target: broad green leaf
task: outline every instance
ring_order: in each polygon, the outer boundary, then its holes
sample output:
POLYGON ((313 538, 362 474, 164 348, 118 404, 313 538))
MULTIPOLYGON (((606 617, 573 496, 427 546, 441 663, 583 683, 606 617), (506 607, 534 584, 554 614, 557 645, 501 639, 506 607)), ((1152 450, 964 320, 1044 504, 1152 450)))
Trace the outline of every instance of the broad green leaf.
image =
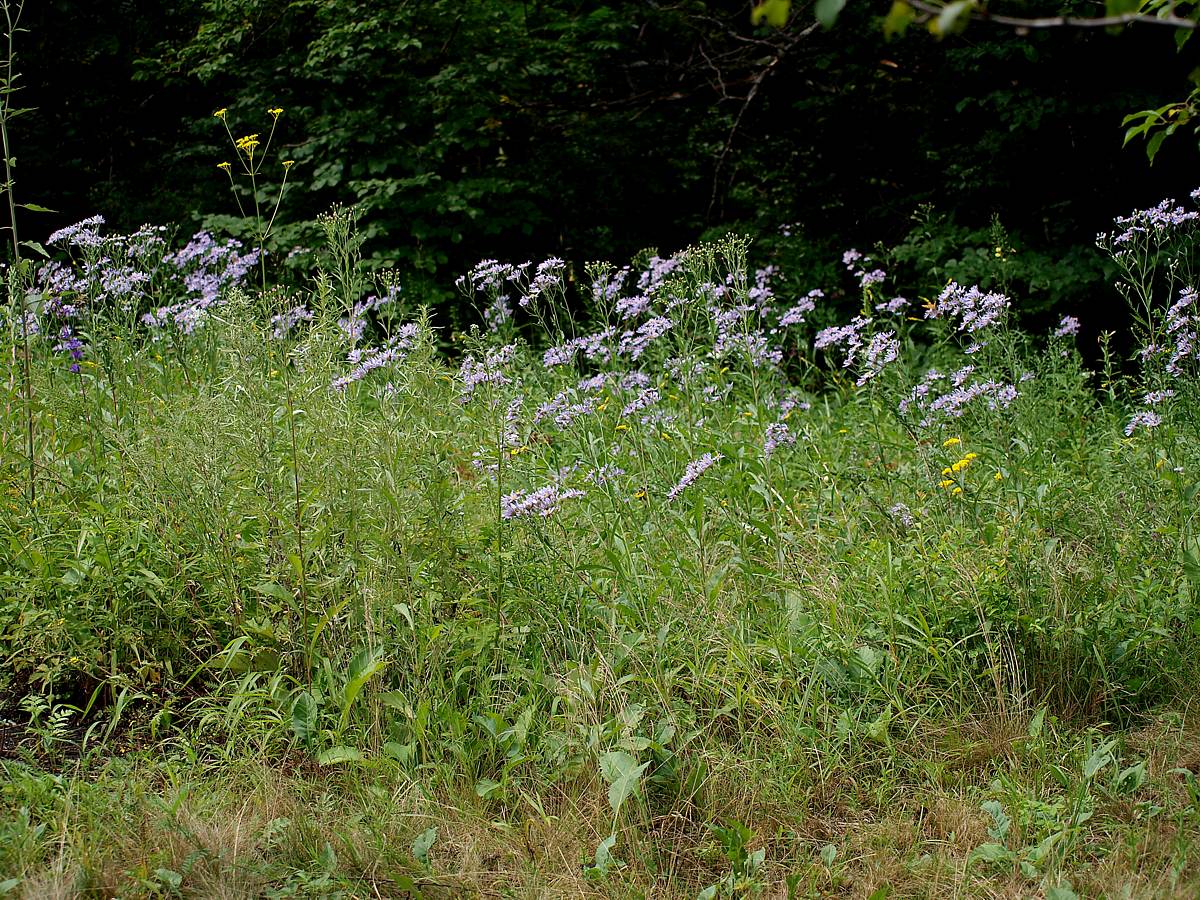
POLYGON ((822 26, 827 29, 833 27, 839 15, 846 5, 847 0, 817 0, 814 8, 815 16, 822 26))
POLYGON ((751 10, 751 23, 756 26, 764 21, 770 26, 780 28, 786 25, 790 12, 791 0, 762 0, 751 10))
POLYGON ((601 773, 609 785, 608 798, 611 807, 616 814, 625 800, 636 790, 641 778, 649 763, 638 764, 636 759, 630 754, 624 751, 609 751, 602 756, 599 761, 601 773))
POLYGON ((50 257, 48 252, 41 243, 34 241, 21 241, 20 244, 31 249, 44 258, 49 259, 50 257))
POLYGON ((1101 770, 1114 761, 1111 751, 1116 744, 1116 740, 1109 740, 1103 744, 1092 753, 1084 763, 1082 772, 1084 779, 1090 780, 1101 770))
POLYGON ((591 868, 597 874, 602 876, 607 874, 612 868, 624 868, 624 863, 612 855, 612 850, 615 845, 617 837, 614 832, 598 844, 594 854, 594 860, 591 868))
POLYGON ((1163 131, 1159 131, 1149 138, 1146 148, 1147 159, 1153 164, 1155 158, 1164 140, 1174 129, 1170 129, 1163 131))
POLYGON ((274 598, 289 604, 293 602, 294 598, 292 594, 280 585, 272 582, 258 584, 253 589, 256 593, 274 598))
POLYGON ((317 758, 318 764, 322 766, 334 765, 349 762, 361 761, 363 757, 361 751, 355 748, 346 746, 335 746, 322 751, 317 758))
POLYGON ((1015 854, 1005 846, 997 843, 985 843, 975 848, 968 856, 968 861, 972 862, 976 860, 993 863, 1000 862, 1008 862, 1014 859, 1015 854))
POLYGON ((411 850, 413 857, 424 866, 429 866, 429 853, 437 840, 438 832, 437 827, 431 827, 416 837, 412 843, 411 850))
POLYGON ((386 666, 386 659, 377 648, 365 648, 352 659, 348 669, 347 678, 343 692, 343 700, 339 728, 344 729, 347 723, 351 708, 366 683, 386 666))
POLYGON ((296 737, 306 745, 310 745, 317 731, 318 708, 314 698, 309 692, 305 691, 300 694, 293 703, 291 715, 292 730, 296 737))
POLYGON ((1043 729, 1046 712, 1046 707, 1041 707, 1032 718, 1028 726, 1028 734, 1031 739, 1035 739, 1039 738, 1043 729))
POLYGON ((1002 804, 994 800, 989 800, 982 804, 982 810, 992 818, 994 824, 988 828, 988 834, 997 842, 1004 842, 1011 826, 1011 819, 1006 813, 1002 804))
POLYGON ((20 203, 16 206, 35 212, 44 213, 56 213, 57 211, 35 203, 20 203))

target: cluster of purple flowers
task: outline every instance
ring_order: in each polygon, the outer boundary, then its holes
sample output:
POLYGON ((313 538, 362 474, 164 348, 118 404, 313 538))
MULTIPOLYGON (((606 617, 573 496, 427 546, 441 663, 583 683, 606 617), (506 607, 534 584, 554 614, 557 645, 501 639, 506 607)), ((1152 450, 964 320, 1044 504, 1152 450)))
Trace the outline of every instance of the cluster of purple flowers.
POLYGON ((719 453, 715 454, 707 452, 700 457, 688 463, 684 474, 680 479, 668 492, 668 501, 672 501, 693 484, 711 467, 725 457, 719 453))
POLYGON ((641 390, 623 409, 621 413, 621 418, 626 418, 635 413, 646 409, 658 403, 661 398, 659 391, 655 388, 647 387, 641 390))
POLYGON ((1078 318, 1068 315, 1064 315, 1059 324, 1053 332, 1053 336, 1058 338, 1078 335, 1081 324, 1078 318))
POLYGON ((795 444, 796 439, 784 422, 775 422, 768 426, 765 433, 763 447, 763 457, 768 460, 780 446, 789 446, 795 444))
POLYGON ((935 395, 932 388, 947 377, 935 369, 930 369, 921 380, 911 391, 909 397, 902 399, 898 406, 900 413, 905 414, 914 409, 922 416, 920 427, 929 427, 934 424, 963 416, 975 400, 984 398, 990 410, 1004 409, 1011 405, 1019 395, 1017 386, 992 379, 982 381, 970 379, 976 368, 969 365, 963 367, 950 376, 949 390, 935 395))
POLYGON ((353 346, 362 338, 368 323, 368 314, 394 302, 402 289, 398 285, 393 285, 381 296, 372 295, 354 304, 348 316, 339 319, 338 325, 353 346))
POLYGON ((618 352, 634 360, 638 360, 652 343, 671 329, 674 323, 668 318, 664 316, 655 316, 638 326, 636 330, 624 332, 620 339, 618 352))
POLYGON ((889 508, 888 512, 891 517, 906 528, 912 528, 915 524, 915 519, 910 509, 906 504, 898 502, 889 508))
POLYGON ((1157 427, 1162 424, 1162 419, 1160 415, 1149 409, 1136 412, 1130 419, 1124 430, 1125 436, 1131 436, 1139 427, 1149 430, 1157 427))
POLYGON ((866 290, 875 285, 883 282, 887 276, 884 270, 877 268, 868 269, 872 264, 872 259, 853 248, 843 253, 843 264, 852 275, 859 280, 859 285, 862 289, 866 290))
POLYGON ((843 367, 849 368, 853 363, 858 350, 864 345, 862 333, 871 323, 873 319, 857 316, 848 324, 840 326, 831 326, 820 331, 816 336, 814 344, 815 349, 828 351, 836 347, 844 347, 844 354, 843 367))
POLYGON ((207 230, 194 235, 190 242, 178 251, 164 257, 163 262, 174 270, 176 278, 181 278, 184 291, 189 296, 181 302, 159 308, 142 316, 142 322, 155 331, 173 324, 180 334, 187 335, 202 326, 210 308, 222 303, 224 290, 243 283, 260 258, 258 250, 241 253, 242 242, 232 239, 219 243, 207 230))
POLYGON ((104 240, 99 233, 100 226, 104 225, 106 221, 102 215, 95 215, 72 225, 67 226, 52 233, 47 239, 47 243, 57 246, 81 248, 81 249, 99 246, 104 240))
POLYGON ((611 464, 605 464, 588 473, 586 477, 588 481, 598 486, 602 486, 626 474, 624 469, 611 464))
POLYGON ((554 256, 539 263, 532 278, 524 289, 518 303, 523 308, 528 307, 530 303, 535 301, 543 295, 555 291, 563 291, 566 262, 554 256))
POLYGON ((598 404, 597 397, 587 397, 579 402, 572 402, 575 398, 575 392, 568 390, 564 390, 540 405, 535 412, 534 421, 539 422, 551 417, 558 428, 565 429, 578 419, 595 411, 598 404))
POLYGON ((283 312, 272 316, 270 322, 272 330, 271 335, 274 340, 281 340, 286 339, 301 322, 312 322, 313 314, 303 303, 291 307, 283 312))
POLYGON ((816 307, 815 301, 824 297, 823 291, 819 289, 813 289, 788 310, 784 314, 779 320, 779 326, 787 327, 803 323, 807 314, 813 312, 816 307))
POLYGON ((900 346, 894 331, 886 331, 873 334, 861 354, 860 375, 856 382, 858 386, 862 386, 877 375, 889 364, 897 359, 900 346))
POLYGON ((1173 377, 1179 377, 1183 372, 1183 367, 1186 362, 1200 360, 1200 341, 1197 336, 1200 331, 1200 318, 1197 314, 1197 292, 1194 288, 1188 287, 1180 291, 1179 299, 1167 310, 1165 321, 1165 329, 1169 340, 1173 343, 1164 369, 1173 377))
POLYGON ((462 384, 462 400, 468 400, 480 385, 488 384, 503 385, 511 382, 502 369, 512 360, 516 346, 511 344, 502 347, 487 350, 482 360, 477 359, 473 354, 467 354, 460 367, 460 377, 462 384))
POLYGON ((353 348, 347 356, 347 360, 353 367, 347 374, 331 381, 331 390, 343 390, 351 384, 361 380, 374 370, 393 365, 403 360, 414 345, 419 333, 418 326, 414 323, 409 323, 400 327, 395 334, 379 347, 363 349, 353 348))
POLYGON ((509 520, 536 515, 546 518, 558 511, 563 501, 584 496, 583 491, 576 489, 563 489, 559 484, 553 484, 531 491, 518 490, 501 497, 501 519, 509 520))
POLYGON ((81 371, 80 363, 84 355, 84 344, 74 333, 70 325, 64 325, 59 333, 59 343, 55 345, 54 351, 69 355, 71 359, 69 369, 73 374, 81 371))
POLYGON ((911 305, 907 299, 901 296, 898 296, 888 301, 885 301, 875 304, 874 309, 878 312, 895 315, 901 313, 911 305))
POLYGON ((1002 294, 995 292, 983 292, 977 285, 965 289, 952 280, 942 291, 935 304, 926 309, 926 318, 933 319, 940 318, 949 320, 954 324, 955 330, 961 333, 974 334, 1001 321, 1011 305, 1010 300, 1002 294))
POLYGON ((639 275, 637 283, 638 290, 644 293, 651 293, 661 286, 670 275, 677 270, 681 262, 679 256, 673 256, 669 258, 663 258, 655 255, 650 257, 645 268, 639 275))
POLYGON ((582 352, 589 361, 606 362, 611 356, 611 343, 616 334, 615 328, 609 326, 598 332, 574 338, 549 348, 543 353, 543 364, 545 368, 570 365, 574 362, 577 355, 582 352))
MULTIPOLYGON (((1142 236, 1161 241, 1183 226, 1195 222, 1200 216, 1197 212, 1185 210, 1182 206, 1176 206, 1174 199, 1165 199, 1153 207, 1135 211, 1127 216, 1118 217, 1113 221, 1121 230, 1112 234, 1104 233, 1097 236, 1098 244, 1112 248, 1113 256, 1120 256, 1130 251, 1125 246, 1135 242, 1142 236)), ((1195 200, 1198 192, 1192 192, 1192 196, 1195 200)))

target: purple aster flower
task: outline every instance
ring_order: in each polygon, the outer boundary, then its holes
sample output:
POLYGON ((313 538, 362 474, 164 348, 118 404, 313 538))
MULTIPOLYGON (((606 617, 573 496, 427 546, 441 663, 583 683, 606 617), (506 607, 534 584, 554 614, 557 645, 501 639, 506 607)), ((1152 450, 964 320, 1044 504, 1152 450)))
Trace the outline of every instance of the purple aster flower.
POLYGON ((724 458, 720 453, 714 454, 707 452, 699 458, 688 463, 684 474, 677 483, 668 493, 668 501, 672 501, 688 487, 695 483, 710 467, 724 458))
POLYGON ((1074 336, 1078 334, 1080 329, 1080 322, 1078 318, 1064 314, 1058 326, 1053 333, 1054 338, 1061 337, 1074 336))
POLYGON ((563 490, 559 484, 551 484, 533 491, 517 490, 501 498, 501 516, 505 521, 536 515, 546 518, 558 511, 563 501, 584 496, 583 491, 575 489, 563 490))
POLYGON ((1133 432, 1139 427, 1150 430, 1159 426, 1162 422, 1161 416, 1150 410, 1143 410, 1134 414, 1125 427, 1124 432, 1127 436, 1132 436, 1133 432))
POLYGON ((764 459, 769 459, 780 446, 794 445, 796 439, 784 422, 776 422, 768 426, 764 437, 763 452, 764 459))

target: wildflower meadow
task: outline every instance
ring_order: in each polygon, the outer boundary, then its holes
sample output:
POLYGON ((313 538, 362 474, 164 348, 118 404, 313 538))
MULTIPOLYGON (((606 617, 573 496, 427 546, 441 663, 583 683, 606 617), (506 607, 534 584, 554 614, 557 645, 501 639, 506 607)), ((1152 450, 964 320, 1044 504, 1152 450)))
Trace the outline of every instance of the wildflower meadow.
POLYGON ((736 236, 624 265, 483 261, 457 280, 478 324, 452 332, 356 254, 357 213, 337 208, 322 220, 327 243, 304 290, 274 286, 263 274, 261 246, 150 227, 120 235, 98 215, 48 236, 45 259, 6 269, 13 306, 6 319, 0 639, 7 721, 0 802, 0 889, 26 896, 1087 896, 1192 896, 1199 886, 1196 710, 1200 539, 1195 516, 1200 305, 1193 285, 1200 220, 1193 198, 1131 213, 1097 239, 1119 270, 1137 329, 1125 345, 1104 334, 1090 363, 1081 353, 1078 317, 1037 332, 1019 326, 1015 298, 952 281, 930 297, 896 297, 883 264, 853 249, 842 256, 839 283, 784 289, 776 267, 754 268, 751 243, 736 236))
POLYGON ((1066 3, 1052 17, 994 16, 978 3, 813 4, 408 2, 122 4, 97 23, 87 5, 0 0, 0 238, 0 896, 31 898, 681 898, 1194 898, 1200 886, 1200 190, 1100 217, 1080 239, 1080 217, 1169 173, 1200 113, 1200 89, 1159 109, 1158 44, 1124 44, 1129 79, 1080 99, 1101 44, 1129 25, 1167 26, 1181 48, 1197 24, 1197 3, 1066 3), (1119 106, 1142 172, 1128 179, 1096 177, 1118 155, 1084 127, 1119 106), (177 119, 165 136, 106 100, 139 92, 177 119), (43 114, 21 99, 25 46, 34 77, 71 95, 43 114), (47 167, 69 214, 29 200, 47 167))

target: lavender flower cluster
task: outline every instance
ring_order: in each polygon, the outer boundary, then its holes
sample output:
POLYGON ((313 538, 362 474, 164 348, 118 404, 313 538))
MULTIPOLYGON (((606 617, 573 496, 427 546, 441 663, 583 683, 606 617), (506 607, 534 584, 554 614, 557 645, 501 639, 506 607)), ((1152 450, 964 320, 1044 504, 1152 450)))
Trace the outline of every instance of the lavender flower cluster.
POLYGON ((557 512, 564 501, 584 496, 584 492, 577 489, 565 489, 557 484, 550 484, 532 491, 518 490, 501 497, 500 504, 500 513, 503 520, 509 520, 532 516, 547 518, 557 512))
POLYGON ((692 485, 710 468, 724 458, 723 454, 707 452, 700 457, 687 463, 684 475, 680 479, 668 492, 668 501, 673 501, 685 490, 692 485))

